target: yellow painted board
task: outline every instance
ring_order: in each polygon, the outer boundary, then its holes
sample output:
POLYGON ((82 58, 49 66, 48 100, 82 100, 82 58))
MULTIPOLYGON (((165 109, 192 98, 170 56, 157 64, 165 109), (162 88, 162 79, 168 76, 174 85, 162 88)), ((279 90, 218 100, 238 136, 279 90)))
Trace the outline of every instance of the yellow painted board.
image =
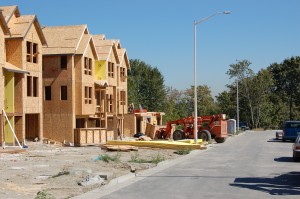
MULTIPOLYGON (((193 144, 195 143, 195 140, 193 139, 187 139, 183 140, 178 140, 175 142, 181 142, 193 144)), ((197 139, 197 143, 202 143, 203 142, 202 139, 197 139)))
MULTIPOLYGON (((8 123, 9 122, 5 120, 4 129, 4 133, 3 140, 7 143, 14 143, 14 138, 13 133, 8 123)), ((8 117, 9 121, 13 128, 14 128, 14 117, 8 117)))
POLYGON ((5 105, 4 107, 5 111, 9 113, 13 113, 14 111, 14 87, 15 89, 14 82, 14 74, 13 72, 9 72, 5 71, 4 74, 5 78, 5 82, 4 95, 5 93, 4 101, 5 105))
POLYGON ((106 61, 100 60, 96 60, 95 63, 95 79, 98 80, 105 80, 106 78, 106 61))
POLYGON ((107 144, 112 145, 128 145, 144 147, 156 148, 171 149, 178 150, 191 149, 189 150, 197 149, 201 149, 203 148, 201 144, 192 144, 181 142, 160 141, 126 141, 114 140, 111 140, 107 141, 107 144))

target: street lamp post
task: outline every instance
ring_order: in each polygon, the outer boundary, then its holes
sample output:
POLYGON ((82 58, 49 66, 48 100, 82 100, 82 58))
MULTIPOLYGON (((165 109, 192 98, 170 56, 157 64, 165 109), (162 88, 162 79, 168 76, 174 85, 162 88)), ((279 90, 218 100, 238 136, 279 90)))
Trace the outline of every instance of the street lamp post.
POLYGON ((236 99, 237 103, 236 101, 237 105, 237 120, 236 123, 237 121, 236 129, 237 127, 236 131, 238 132, 239 130, 239 103, 238 88, 238 78, 236 81, 237 90, 236 99))
POLYGON ((197 143, 198 136, 197 133, 198 128, 197 119, 197 90, 196 67, 196 26, 202 22, 203 22, 216 15, 223 14, 229 14, 232 12, 228 11, 223 11, 225 12, 217 12, 207 17, 197 21, 195 19, 194 24, 194 135, 195 143, 197 143))

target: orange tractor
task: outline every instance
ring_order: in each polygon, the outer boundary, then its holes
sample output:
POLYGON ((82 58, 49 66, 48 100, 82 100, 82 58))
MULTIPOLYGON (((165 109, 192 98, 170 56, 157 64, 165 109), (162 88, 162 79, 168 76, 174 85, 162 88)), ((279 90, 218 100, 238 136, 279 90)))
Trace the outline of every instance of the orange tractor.
MULTIPOLYGON (((226 115, 224 114, 218 114, 220 115, 202 116, 197 118, 197 125, 198 125, 197 129, 198 135, 197 133, 198 138, 204 141, 210 141, 213 137, 217 143, 221 143, 225 142, 226 138, 228 137, 226 115)), ((181 126, 181 130, 176 129, 173 133, 173 140, 190 139, 194 139, 194 116, 190 116, 185 118, 173 121, 166 122, 166 127, 158 129, 156 132, 156 137, 159 139, 170 139, 172 135, 171 131, 172 129, 172 125, 181 126)))

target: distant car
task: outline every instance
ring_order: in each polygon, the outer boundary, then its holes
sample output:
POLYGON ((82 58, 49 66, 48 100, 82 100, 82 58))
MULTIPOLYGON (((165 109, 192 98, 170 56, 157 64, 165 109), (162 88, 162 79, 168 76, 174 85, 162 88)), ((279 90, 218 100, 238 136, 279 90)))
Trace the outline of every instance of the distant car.
POLYGON ((296 140, 294 144, 293 145, 293 157, 294 161, 299 161, 300 159, 300 135, 298 135, 296 140))
POLYGON ((295 141, 298 135, 299 133, 300 135, 300 121, 286 121, 284 124, 282 139, 282 141, 291 140, 295 141))
POLYGON ((250 129, 248 123, 246 122, 239 122, 239 128, 244 131, 247 130, 249 130, 250 129))

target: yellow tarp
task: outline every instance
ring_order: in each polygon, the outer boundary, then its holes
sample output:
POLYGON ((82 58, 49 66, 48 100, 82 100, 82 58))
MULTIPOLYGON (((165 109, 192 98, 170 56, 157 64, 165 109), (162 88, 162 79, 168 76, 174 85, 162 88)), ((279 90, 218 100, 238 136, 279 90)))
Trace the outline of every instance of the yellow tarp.
POLYGON ((160 148, 164 149, 183 150, 187 150, 202 149, 206 149, 206 147, 201 144, 194 144, 188 143, 181 141, 182 142, 174 141, 128 141, 114 140, 110 140, 106 142, 109 145, 128 145, 141 147, 160 148))

